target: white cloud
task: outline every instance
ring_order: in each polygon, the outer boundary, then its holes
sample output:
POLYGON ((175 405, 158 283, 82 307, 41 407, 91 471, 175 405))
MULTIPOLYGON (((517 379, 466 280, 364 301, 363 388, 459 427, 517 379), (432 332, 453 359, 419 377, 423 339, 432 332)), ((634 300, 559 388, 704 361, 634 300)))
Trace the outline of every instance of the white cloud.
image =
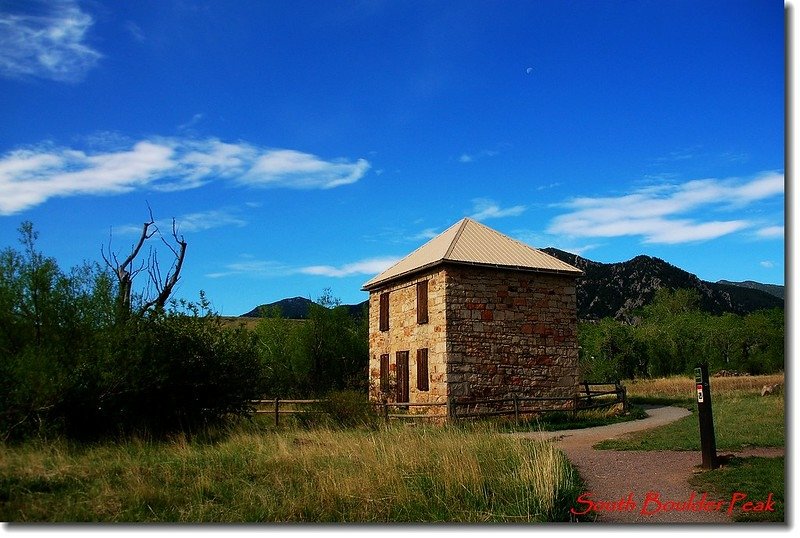
POLYGON ((760 266, 768 269, 773 268, 775 267, 775 263, 771 261, 767 260, 763 261, 762 260, 759 264, 760 266))
POLYGON ((94 19, 71 0, 39 1, 16 4, 25 8, 26 12, 0 12, 0 74, 12 78, 36 77, 64 82, 79 82, 103 55, 85 43, 86 34, 94 23, 94 19))
POLYGON ((770 238, 784 238, 784 226, 769 226, 756 231, 756 236, 767 239, 770 238))
POLYGON ((704 221, 703 216, 714 210, 719 211, 739 209, 755 202, 783 194, 784 176, 777 172, 765 172, 748 181, 711 179, 694 180, 684 183, 642 188, 630 194, 612 197, 586 197, 576 198, 564 205, 572 211, 552 219, 548 229, 548 233, 578 237, 603 237, 642 236, 645 243, 672 244, 709 240, 752 227, 753 223, 743 219, 704 221))
POLYGON ((338 267, 326 265, 320 265, 304 267, 297 271, 304 274, 332 277, 344 277, 356 275, 373 275, 381 272, 398 262, 400 258, 394 257, 382 257, 378 258, 371 258, 355 262, 338 267))
POLYGON ((368 171, 369 163, 362 159, 352 164, 340 160, 327 161, 314 155, 294 150, 261 148, 245 143, 227 143, 216 139, 155 138, 137 142, 129 149, 92 153, 74 149, 49 147, 15 150, 0 157, 0 214, 9 215, 43 203, 49 198, 82 195, 105 195, 126 192, 141 188, 164 191, 171 191, 197 188, 211 181, 226 180, 242 185, 257 187, 276 187, 306 189, 337 187, 358 181, 368 171))
POLYGON ((379 273, 397 262, 401 258, 393 257, 378 257, 361 260, 338 267, 327 265, 317 265, 301 267, 291 267, 276 261, 268 261, 252 259, 247 259, 225 265, 223 271, 206 274, 208 278, 221 278, 234 275, 246 275, 258 277, 275 277, 302 274, 338 278, 359 275, 373 275, 379 273))
POLYGON ((473 213, 470 217, 476 220, 484 220, 492 218, 497 218, 515 216, 519 216, 526 210, 526 206, 520 205, 505 208, 501 208, 495 201, 484 198, 472 199, 473 205, 473 213))
POLYGON ((319 188, 327 189, 356 182, 366 173, 370 166, 366 160, 360 159, 355 163, 324 161, 313 155, 293 150, 271 150, 261 155, 257 158, 248 172, 240 177, 240 181, 247 184, 261 186, 282 186, 294 188, 310 189, 319 188))

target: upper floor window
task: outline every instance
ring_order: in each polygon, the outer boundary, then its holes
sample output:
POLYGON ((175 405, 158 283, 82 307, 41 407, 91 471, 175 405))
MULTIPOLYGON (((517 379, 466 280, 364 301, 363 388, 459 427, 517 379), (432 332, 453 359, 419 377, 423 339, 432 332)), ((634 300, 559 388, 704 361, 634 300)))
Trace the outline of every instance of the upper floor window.
POLYGON ((389 331, 389 293, 385 292, 380 295, 380 310, 379 331, 389 331))
POLYGON ((418 282, 416 287, 417 305, 417 324, 424 324, 428 323, 428 280, 423 280, 425 281, 418 282))

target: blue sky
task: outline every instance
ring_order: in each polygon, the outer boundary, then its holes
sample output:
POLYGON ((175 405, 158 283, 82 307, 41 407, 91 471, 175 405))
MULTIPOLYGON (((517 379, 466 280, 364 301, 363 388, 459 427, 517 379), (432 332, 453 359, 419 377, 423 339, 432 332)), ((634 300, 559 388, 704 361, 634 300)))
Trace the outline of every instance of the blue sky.
POLYGON ((77 1, 0 2, 0 246, 15 246, 20 222, 30 219, 40 232, 40 247, 66 268, 99 257, 103 243, 121 254, 129 250, 150 208, 165 232, 174 216, 189 245, 178 296, 194 300, 203 289, 219 312, 236 316, 258 304, 293 296, 318 297, 326 287, 347 304, 366 299, 360 284, 466 215, 536 247, 554 246, 602 262, 624 261, 640 254, 660 257, 707 280, 753 280, 784 283, 784 4, 776 1, 383 1, 303 2, 77 1))

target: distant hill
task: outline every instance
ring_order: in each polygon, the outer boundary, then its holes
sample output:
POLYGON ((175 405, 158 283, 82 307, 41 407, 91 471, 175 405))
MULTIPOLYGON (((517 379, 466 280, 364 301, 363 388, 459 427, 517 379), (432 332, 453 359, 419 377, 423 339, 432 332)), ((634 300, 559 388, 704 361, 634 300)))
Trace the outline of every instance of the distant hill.
MULTIPOLYGON (((240 316, 254 318, 261 317, 262 310, 268 313, 277 313, 280 317, 288 319, 307 319, 309 312, 309 306, 315 303, 309 299, 301 297, 293 297, 267 304, 261 305, 240 316)), ((341 305, 335 308, 340 308, 347 309, 349 315, 355 318, 361 317, 364 313, 368 301, 353 305, 341 305)))
POLYGON ((723 280, 719 280, 717 284, 729 285, 743 287, 763 291, 781 299, 781 300, 785 300, 785 287, 781 285, 769 284, 764 284, 752 281, 735 282, 723 280))
MULTIPOLYGON (((584 271, 585 275, 578 279, 576 294, 579 320, 597 320, 607 316, 620 320, 629 319, 634 311, 651 302, 657 290, 661 288, 678 289, 685 288, 697 290, 701 296, 700 309, 717 315, 727 312, 743 315, 760 309, 777 307, 784 308, 783 286, 761 284, 750 281, 737 283, 724 281, 713 283, 704 281, 692 274, 655 257, 640 255, 628 261, 608 264, 597 262, 554 248, 544 248, 543 251, 584 271)), ((256 307, 241 317, 259 317, 260 308, 276 311, 285 319, 307 319, 311 300, 300 297, 294 297, 256 307)), ((353 305, 342 305, 336 308, 346 308, 351 316, 360 317, 365 313, 368 301, 353 305)))
POLYGON ((670 264, 658 258, 642 255, 625 262, 607 264, 593 261, 553 248, 544 248, 543 251, 584 271, 585 275, 578 280, 577 288, 578 318, 587 320, 611 317, 618 319, 627 319, 637 309, 651 302, 657 290, 661 288, 678 289, 685 288, 697 290, 701 296, 700 309, 713 314, 731 313, 746 314, 760 309, 778 307, 783 308, 784 303, 782 299, 759 289, 724 283, 714 283, 703 281, 695 275, 670 264))

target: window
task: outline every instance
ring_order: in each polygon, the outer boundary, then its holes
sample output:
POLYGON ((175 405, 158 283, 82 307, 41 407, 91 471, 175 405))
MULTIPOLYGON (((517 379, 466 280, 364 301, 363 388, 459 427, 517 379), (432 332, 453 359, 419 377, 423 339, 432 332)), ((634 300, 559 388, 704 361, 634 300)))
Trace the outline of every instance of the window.
POLYGON ((426 280, 417 283, 416 291, 417 293, 417 324, 424 324, 428 323, 428 281, 426 280))
POLYGON ((409 351, 397 351, 396 356, 397 392, 396 399, 398 403, 404 403, 409 402, 409 351))
POLYGON ((380 314, 379 331, 389 331, 389 293, 387 292, 380 295, 380 314))
POLYGON ((382 393, 388 393, 389 389, 389 364, 390 354, 381 354, 380 357, 380 389, 382 393))
POLYGON ((417 349, 417 389, 421 391, 429 391, 428 361, 428 348, 417 349))

